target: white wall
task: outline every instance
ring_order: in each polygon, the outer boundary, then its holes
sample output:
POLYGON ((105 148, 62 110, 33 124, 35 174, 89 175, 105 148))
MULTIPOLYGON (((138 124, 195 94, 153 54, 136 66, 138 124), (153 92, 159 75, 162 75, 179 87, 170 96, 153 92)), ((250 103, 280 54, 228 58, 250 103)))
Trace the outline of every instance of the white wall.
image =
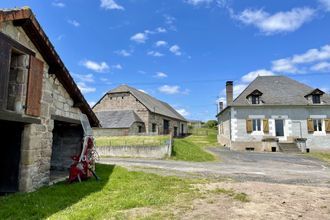
POLYGON ((275 119, 278 118, 284 119, 285 123, 284 128, 285 137, 280 139, 280 140, 284 141, 289 139, 293 136, 300 136, 300 132, 303 138, 307 138, 307 146, 312 150, 330 150, 330 133, 326 133, 324 127, 324 119, 323 122, 323 132, 317 133, 319 132, 308 133, 307 126, 307 118, 330 118, 330 108, 326 106, 290 107, 282 107, 252 106, 250 107, 234 107, 231 116, 231 131, 232 135, 231 140, 240 142, 245 141, 249 142, 260 141, 265 136, 275 136, 275 119), (269 134, 259 133, 247 133, 246 128, 246 118, 265 118, 269 119, 269 134))

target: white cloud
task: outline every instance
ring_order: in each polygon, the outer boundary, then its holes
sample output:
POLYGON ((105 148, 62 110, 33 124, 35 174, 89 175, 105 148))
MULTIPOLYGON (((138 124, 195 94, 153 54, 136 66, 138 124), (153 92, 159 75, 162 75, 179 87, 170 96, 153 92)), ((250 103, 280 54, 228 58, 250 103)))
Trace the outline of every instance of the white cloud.
POLYGON ((130 40, 135 41, 137 43, 145 43, 148 38, 147 33, 143 33, 139 32, 141 33, 137 33, 130 38, 130 40))
POLYGON ((78 74, 72 73, 72 74, 74 77, 75 78, 79 81, 86 82, 93 82, 95 81, 94 78, 93 74, 85 74, 87 75, 82 74, 78 74))
POLYGON ((162 27, 158 27, 157 29, 156 27, 156 31, 159 33, 165 33, 168 31, 166 29, 162 27))
POLYGON ((119 64, 114 65, 110 66, 114 69, 117 69, 120 70, 124 68, 119 64))
POLYGON ((120 56, 127 57, 132 55, 133 51, 128 51, 123 49, 121 50, 115 51, 114 53, 120 56))
POLYGON ((172 16, 165 14, 164 16, 165 20, 165 24, 170 25, 172 25, 176 20, 176 18, 172 16))
POLYGON ((68 20, 67 22, 75 27, 79 27, 80 25, 80 23, 78 21, 74 20, 68 20))
POLYGON ((330 11, 330 0, 319 0, 319 1, 323 7, 326 11, 330 11))
POLYGON ((314 16, 316 11, 311 8, 305 7, 303 8, 294 8, 290 11, 282 12, 278 12, 274 14, 270 14, 262 9, 257 10, 253 9, 246 9, 237 15, 231 15, 234 19, 238 20, 247 25, 252 25, 258 28, 262 32, 266 34, 271 34, 287 32, 292 32, 298 29, 305 23, 311 20, 314 16))
POLYGON ((149 93, 147 92, 146 91, 142 89, 137 89, 140 91, 147 94, 149 93))
POLYGON ((247 83, 251 82, 258 76, 267 76, 276 75, 273 72, 265 69, 259 69, 261 70, 252 71, 243 76, 241 79, 242 82, 247 83))
POLYGON ((186 117, 190 115, 190 111, 189 113, 186 109, 183 108, 179 108, 181 109, 176 109, 177 112, 183 116, 186 117))
POLYGON ((66 36, 64 34, 60 34, 56 39, 59 41, 60 41, 66 36))
POLYGON ((169 76, 166 74, 167 73, 162 72, 157 72, 156 75, 153 76, 156 78, 165 78, 169 76))
POLYGON ((280 59, 278 60, 272 61, 272 70, 276 72, 289 73, 298 73, 299 71, 291 61, 290 59, 280 59))
POLYGON ((164 16, 163 14, 165 21, 164 21, 166 28, 167 26, 167 29, 172 31, 176 31, 177 29, 175 25, 176 18, 170 15, 165 14, 164 16))
POLYGON ((92 107, 97 103, 94 101, 90 101, 87 103, 91 106, 89 107, 92 107))
POLYGON ((169 51, 178 56, 181 56, 182 54, 180 50, 180 47, 178 45, 174 45, 170 47, 169 51))
POLYGON ((209 4, 213 2, 213 0, 185 0, 186 3, 196 6, 204 4, 209 4))
POLYGON ((55 2, 52 2, 52 6, 62 8, 66 7, 65 3, 57 1, 53 1, 55 2))
POLYGON ((176 94, 180 93, 180 87, 175 85, 176 86, 164 85, 160 87, 159 86, 158 90, 163 93, 168 94, 176 94))
POLYGON ((94 71, 97 72, 107 72, 110 68, 106 62, 98 62, 100 63, 90 60, 86 60, 82 62, 82 65, 89 69, 94 71))
MULTIPOLYGON (((320 62, 330 60, 330 45, 326 45, 318 49, 310 49, 304 53, 300 54, 293 55, 293 56, 282 59, 276 60, 272 62, 272 71, 276 72, 287 73, 304 73, 308 72, 310 68, 308 65, 313 64, 311 65, 315 65, 320 62)), ((312 70, 316 71, 317 66, 314 66, 312 70)))
POLYGON ((312 66, 311 69, 313 71, 326 72, 330 72, 330 62, 322 62, 318 63, 312 66))
POLYGON ((78 82, 77 84, 78 88, 82 91, 81 92, 85 94, 95 92, 96 90, 96 88, 87 86, 84 82, 78 82))
POLYGON ((101 0, 101 4, 100 7, 105 9, 108 10, 124 10, 124 7, 118 4, 113 0, 101 0))
POLYGON ((155 44, 156 47, 160 47, 165 46, 168 44, 166 41, 160 40, 161 41, 157 41, 155 44))
POLYGON ((151 35, 157 34, 160 33, 164 33, 168 31, 166 29, 162 27, 159 27, 153 30, 144 30, 144 32, 140 32, 135 34, 132 36, 131 36, 130 40, 135 41, 137 43, 145 43, 148 39, 150 34, 151 35))
POLYGON ((146 55, 157 57, 161 57, 165 55, 161 53, 156 51, 150 51, 146 53, 148 54, 146 55))

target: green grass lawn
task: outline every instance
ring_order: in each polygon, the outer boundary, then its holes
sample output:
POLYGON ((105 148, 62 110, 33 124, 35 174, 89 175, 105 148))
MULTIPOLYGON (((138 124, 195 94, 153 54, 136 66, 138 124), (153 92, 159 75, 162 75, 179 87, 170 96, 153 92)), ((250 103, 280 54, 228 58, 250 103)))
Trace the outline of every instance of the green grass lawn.
POLYGON ((29 193, 19 193, 4 197, 0 197, 0 219, 43 219, 47 218, 52 219, 98 219, 121 218, 123 210, 139 207, 161 207, 179 200, 191 199, 199 193, 192 189, 190 184, 198 182, 195 180, 181 179, 174 177, 164 177, 153 174, 148 174, 141 172, 128 172, 125 168, 97 164, 97 173, 101 178, 100 182, 93 179, 81 183, 69 184, 63 182, 50 187, 44 187, 35 192, 29 193))
POLYGON ((96 145, 97 147, 108 146, 157 146, 164 145, 165 142, 171 138, 168 136, 112 136, 110 137, 97 137, 96 140, 96 145))
POLYGON ((321 152, 311 152, 307 154, 305 154, 305 155, 319 159, 327 162, 330 163, 330 152, 323 152, 319 151, 321 152))
POLYGON ((217 146, 217 140, 216 136, 218 131, 211 129, 202 129, 197 132, 187 137, 182 139, 175 139, 174 142, 172 155, 172 159, 177 160, 190 161, 199 162, 212 161, 216 160, 215 156, 211 153, 207 152, 202 148, 206 147, 217 146))
POLYGON ((186 136, 186 140, 190 141, 197 145, 201 147, 210 147, 217 146, 219 145, 217 141, 217 130, 215 129, 199 128, 201 129, 196 129, 192 131, 192 135, 187 137, 186 136))

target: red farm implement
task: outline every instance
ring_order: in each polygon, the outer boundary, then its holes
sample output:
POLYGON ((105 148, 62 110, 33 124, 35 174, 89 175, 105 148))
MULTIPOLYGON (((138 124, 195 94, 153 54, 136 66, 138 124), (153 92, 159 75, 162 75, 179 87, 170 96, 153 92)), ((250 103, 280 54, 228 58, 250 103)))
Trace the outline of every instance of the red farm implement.
POLYGON ((70 165, 69 183, 71 183, 75 181, 79 181, 80 182, 89 178, 93 176, 98 180, 100 180, 99 179, 94 170, 95 170, 95 162, 97 155, 97 153, 95 149, 94 140, 92 129, 89 123, 87 116, 81 113, 80 118, 81 122, 84 132, 83 144, 82 149, 80 155, 76 155, 71 157, 73 160, 73 162, 71 166, 70 165))

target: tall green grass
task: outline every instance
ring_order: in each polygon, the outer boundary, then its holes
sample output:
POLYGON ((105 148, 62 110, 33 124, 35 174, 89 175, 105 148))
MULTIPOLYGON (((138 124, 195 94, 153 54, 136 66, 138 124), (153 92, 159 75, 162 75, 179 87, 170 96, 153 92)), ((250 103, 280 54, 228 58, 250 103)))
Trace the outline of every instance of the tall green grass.
POLYGON ((153 174, 149 174, 141 172, 128 172, 125 168, 97 164, 96 171, 102 180, 96 181, 92 179, 81 183, 69 184, 63 182, 50 187, 44 187, 35 192, 29 193, 19 193, 8 196, 0 197, 0 219, 62 219, 107 219, 116 217, 120 211, 138 207, 158 207, 172 203, 179 197, 186 198, 190 198, 195 192, 189 187, 193 180, 181 179, 174 177, 164 177, 153 174))

